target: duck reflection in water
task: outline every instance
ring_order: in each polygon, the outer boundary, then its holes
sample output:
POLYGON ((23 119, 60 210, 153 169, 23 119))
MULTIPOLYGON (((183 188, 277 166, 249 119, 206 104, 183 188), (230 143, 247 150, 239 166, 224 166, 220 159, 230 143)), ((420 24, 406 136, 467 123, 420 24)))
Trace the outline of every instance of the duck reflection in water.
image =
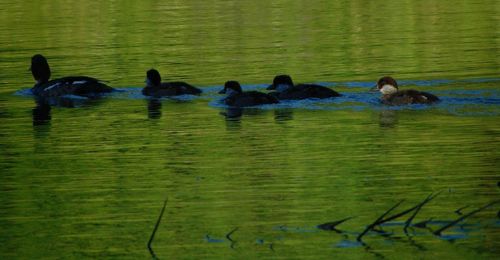
POLYGON ((264 114, 267 111, 265 110, 253 108, 246 108, 230 107, 225 109, 225 111, 218 113, 223 116, 228 120, 235 121, 242 119, 240 118, 244 116, 256 116, 264 114))
POLYGON ((87 99, 80 100, 80 99, 76 100, 71 98, 63 97, 65 96, 57 97, 42 97, 36 96, 35 101, 36 105, 32 110, 33 124, 34 126, 39 125, 46 125, 50 123, 51 117, 51 110, 52 106, 64 107, 69 108, 73 108, 82 105, 87 99))
POLYGON ((392 128, 396 126, 398 123, 398 111, 394 110, 381 110, 379 114, 379 123, 380 127, 392 128))
POLYGON ((228 130, 237 130, 241 129, 241 120, 243 116, 257 116, 262 115, 267 111, 262 109, 250 108, 228 107, 223 111, 219 113, 221 115, 225 117, 226 125, 228 130))
POLYGON ((36 105, 32 110, 33 127, 34 126, 44 125, 48 125, 50 124, 51 116, 51 106, 44 102, 40 102, 37 98, 36 101, 36 105))
POLYGON ((162 115, 162 114, 161 110, 162 106, 161 100, 156 98, 152 98, 147 100, 148 118, 151 119, 160 119, 162 115))
POLYGON ((241 129, 241 118, 243 115, 243 109, 241 108, 227 108, 224 112, 220 112, 219 114, 225 117, 226 126, 226 130, 233 131, 237 131, 241 129))
POLYGON ((65 96, 53 97, 45 97, 35 96, 35 106, 32 111, 33 126, 42 125, 49 125, 52 118, 51 112, 53 107, 74 108, 88 106, 92 106, 99 105, 104 99, 96 98, 98 99, 81 98, 77 98, 65 96))
POLYGON ((283 123, 287 121, 289 121, 293 119, 293 110, 291 109, 279 109, 274 111, 274 116, 276 123, 283 123))
POLYGON ((239 121, 241 117, 243 114, 243 108, 232 107, 228 108, 223 112, 218 113, 226 118, 226 120, 236 121, 239 121))
MULTIPOLYGON (((266 110, 247 108, 239 108, 231 107, 220 113, 219 114, 225 117, 227 123, 232 126, 239 125, 243 116, 257 116, 266 113, 266 110)), ((283 123, 289 121, 293 119, 293 109, 278 109, 274 111, 274 118, 277 123, 283 123)))

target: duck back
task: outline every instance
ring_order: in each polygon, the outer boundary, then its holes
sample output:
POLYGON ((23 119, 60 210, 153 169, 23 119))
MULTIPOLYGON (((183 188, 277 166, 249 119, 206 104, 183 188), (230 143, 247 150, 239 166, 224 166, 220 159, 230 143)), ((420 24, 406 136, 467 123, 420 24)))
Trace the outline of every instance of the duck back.
POLYGON ((185 82, 167 82, 162 84, 163 87, 165 85, 166 87, 173 88, 176 90, 176 94, 179 95, 189 94, 192 95, 198 95, 202 93, 202 90, 191 85, 185 82))
POLYGON ((266 104, 274 104, 280 102, 274 97, 265 93, 260 92, 256 91, 248 91, 244 92, 231 96, 227 97, 223 102, 227 105, 237 107, 245 107, 261 105, 266 104))
POLYGON ((312 84, 299 84, 283 92, 272 92, 273 96, 281 100, 297 100, 311 98, 317 98, 321 99, 341 96, 339 93, 329 88, 323 86, 312 84))
POLYGON ((145 87, 142 91, 143 95, 159 97, 164 96, 168 96, 187 95, 185 94, 194 95, 198 95, 202 93, 201 90, 185 82, 163 82, 160 87, 145 87))
POLYGON ((383 103, 391 105, 417 104, 429 104, 434 103, 439 101, 438 97, 432 94, 426 92, 422 92, 415 90, 402 90, 383 98, 383 103))

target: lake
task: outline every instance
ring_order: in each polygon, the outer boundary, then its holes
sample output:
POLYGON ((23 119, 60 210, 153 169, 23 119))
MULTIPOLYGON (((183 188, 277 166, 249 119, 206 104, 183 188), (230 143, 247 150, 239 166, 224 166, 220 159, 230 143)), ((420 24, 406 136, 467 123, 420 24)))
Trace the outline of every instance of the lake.
POLYGON ((94 258, 141 259, 153 257, 147 246, 165 200, 166 207, 151 245, 155 255, 161 259, 258 259, 262 258, 311 259, 419 258, 492 259, 500 257, 500 192, 500 1, 489 0, 445 1, 205 1, 80 1, 1 1, 0 8, 0 259, 59 258, 94 258), (238 80, 246 90, 264 91, 275 75, 289 73, 296 83, 305 82, 328 86, 344 95, 335 99, 294 101, 242 110, 229 109, 221 104, 218 92, 226 80, 238 80), (40 53, 47 57, 54 78, 70 75, 89 75, 103 80, 120 91, 94 100, 71 97, 56 106, 38 106, 29 90, 35 84, 29 69, 31 56, 40 53), (370 89, 384 74, 397 78, 401 88, 429 91, 443 100, 435 105, 384 106, 370 89), (140 95, 149 68, 158 68, 164 80, 186 81, 203 89, 203 95, 153 100, 140 95), (374 228, 362 236, 362 243, 356 240, 368 226, 397 203, 402 203, 385 217, 396 214, 421 203, 432 194, 434 198, 419 208, 413 222, 428 224, 403 230, 410 213, 374 228), (349 218, 332 230, 319 229, 318 225, 349 218), (432 233, 463 216, 467 218, 436 235, 432 233))

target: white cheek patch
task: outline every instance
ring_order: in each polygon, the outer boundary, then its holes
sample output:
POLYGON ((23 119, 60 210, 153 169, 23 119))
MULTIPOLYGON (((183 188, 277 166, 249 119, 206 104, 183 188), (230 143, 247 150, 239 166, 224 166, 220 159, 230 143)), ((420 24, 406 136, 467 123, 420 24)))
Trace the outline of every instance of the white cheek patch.
POLYGON ((397 92, 397 88, 396 88, 393 86, 389 84, 386 84, 385 86, 384 84, 380 90, 381 93, 385 95, 387 95, 392 94, 397 92))
POLYGON ((287 90, 287 88, 288 90, 290 86, 286 84, 278 84, 276 88, 276 91, 279 92, 283 92, 287 90))

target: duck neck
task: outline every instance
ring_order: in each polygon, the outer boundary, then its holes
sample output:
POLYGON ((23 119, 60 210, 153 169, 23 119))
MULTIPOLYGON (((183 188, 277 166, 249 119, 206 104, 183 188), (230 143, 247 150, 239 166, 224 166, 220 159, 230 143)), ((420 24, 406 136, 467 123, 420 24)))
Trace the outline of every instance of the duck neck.
POLYGON ((44 84, 48 82, 48 79, 44 78, 38 78, 40 79, 36 79, 36 83, 35 83, 34 87, 38 87, 43 85, 44 84))
POLYGON ((240 93, 240 92, 237 91, 230 88, 229 87, 226 91, 226 93, 228 97, 234 96, 240 93))
POLYGON ((152 81, 150 79, 146 79, 146 87, 151 88, 157 88, 161 86, 161 82, 160 84, 156 84, 152 81))
POLYGON ((290 89, 291 87, 293 87, 288 84, 278 84, 276 87, 276 91, 280 93, 282 93, 290 89))

